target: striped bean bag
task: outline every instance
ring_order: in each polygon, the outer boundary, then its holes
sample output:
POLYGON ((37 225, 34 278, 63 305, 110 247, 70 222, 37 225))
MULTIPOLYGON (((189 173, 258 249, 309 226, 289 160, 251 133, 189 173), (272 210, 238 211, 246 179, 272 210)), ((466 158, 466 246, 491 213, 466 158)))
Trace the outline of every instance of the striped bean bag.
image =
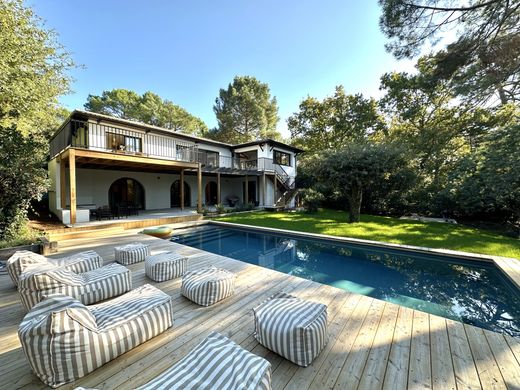
POLYGON ((136 242, 137 243, 131 243, 123 246, 119 246, 114 248, 115 252, 115 261, 121 264, 125 265, 129 265, 137 263, 144 261, 146 257, 150 255, 150 250, 149 245, 144 244, 136 242))
POLYGON ((304 300, 282 292, 275 295, 254 309, 255 331, 255 337, 260 344, 298 365, 304 367, 308 366, 321 351, 327 342, 327 306, 323 304, 304 300))
POLYGON ((145 262, 145 272, 148 277, 154 281, 161 282, 182 276, 186 272, 188 260, 188 257, 180 255, 173 252, 168 252, 159 254, 147 256, 145 262))
POLYGON ((60 258, 50 258, 28 251, 16 251, 7 261, 7 270, 14 284, 18 287, 18 280, 21 274, 27 266, 38 265, 52 265, 58 267, 63 267, 74 272, 79 273, 87 272, 98 268, 103 265, 103 259, 95 252, 91 250, 60 258))
POLYGON ((268 361, 245 350, 226 337, 213 331, 211 334, 176 364, 151 381, 136 390, 180 389, 187 390, 191 389, 204 390, 222 389, 231 390, 266 390, 271 389, 271 365, 268 361))
POLYGON ((41 381, 52 387, 57 387, 83 377, 109 361, 163 332, 173 325, 171 297, 151 285, 145 285, 115 299, 88 307, 71 297, 63 295, 54 295, 46 298, 35 306, 24 318, 19 327, 19 337, 23 349, 32 369, 41 381))
POLYGON ((215 267, 211 267, 193 271, 186 272, 182 279, 181 292, 185 297, 202 306, 210 306, 234 293, 236 275, 231 272, 224 269, 220 269, 215 267))
POLYGON ((59 267, 54 267, 49 265, 45 266, 26 267, 26 270, 20 275, 18 289, 22 303, 27 310, 29 310, 46 296, 53 294, 61 294, 68 295, 87 305, 91 304, 123 294, 131 289, 131 277, 130 270, 123 266, 114 263, 85 273, 75 273, 69 270, 59 267))

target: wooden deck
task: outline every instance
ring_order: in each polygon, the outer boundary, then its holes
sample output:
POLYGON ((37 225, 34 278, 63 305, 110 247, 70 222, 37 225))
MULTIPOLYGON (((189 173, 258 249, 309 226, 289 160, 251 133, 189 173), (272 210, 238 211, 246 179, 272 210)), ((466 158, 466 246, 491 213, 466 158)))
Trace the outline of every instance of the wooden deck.
MULTIPOLYGON (((272 365, 273 389, 418 389, 422 388, 445 389, 520 389, 520 340, 368 297, 349 293, 342 290, 166 241, 127 232, 118 236, 101 239, 74 240, 60 243, 60 255, 92 247, 108 262, 113 262, 113 246, 124 242, 145 241, 152 245, 152 253, 174 249, 190 256, 189 268, 194 269, 211 264, 229 269, 238 274, 236 295, 208 308, 197 306, 180 295, 180 279, 162 283, 153 283, 145 277, 143 263, 130 266, 135 287, 150 282, 172 296, 174 301, 174 325, 170 330, 123 355, 76 382, 61 388, 67 389, 79 386, 101 389, 122 389, 133 388, 144 383, 159 374, 181 358, 213 329, 225 334, 248 350, 269 360, 272 365), (302 297, 328 304, 329 342, 310 367, 300 368, 260 346, 253 337, 253 322, 251 309, 275 292, 282 290, 302 297)), ((15 289, 6 275, 0 275, 0 389, 37 389, 46 388, 32 373, 17 339, 17 327, 24 314, 15 289)))

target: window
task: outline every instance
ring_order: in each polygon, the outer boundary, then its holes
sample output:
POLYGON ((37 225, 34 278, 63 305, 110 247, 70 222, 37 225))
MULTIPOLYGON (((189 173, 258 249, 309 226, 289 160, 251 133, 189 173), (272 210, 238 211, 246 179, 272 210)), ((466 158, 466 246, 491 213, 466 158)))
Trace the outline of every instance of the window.
POLYGON ((212 151, 202 150, 199 149, 199 158, 201 163, 209 167, 218 167, 219 157, 219 153, 217 152, 212 151))
POLYGON ((276 150, 274 150, 274 162, 277 164, 282 165, 291 166, 291 157, 289 153, 283 152, 276 150))
POLYGON ((107 147, 115 151, 141 152, 142 152, 142 143, 141 138, 129 136, 113 133, 107 132, 107 147))

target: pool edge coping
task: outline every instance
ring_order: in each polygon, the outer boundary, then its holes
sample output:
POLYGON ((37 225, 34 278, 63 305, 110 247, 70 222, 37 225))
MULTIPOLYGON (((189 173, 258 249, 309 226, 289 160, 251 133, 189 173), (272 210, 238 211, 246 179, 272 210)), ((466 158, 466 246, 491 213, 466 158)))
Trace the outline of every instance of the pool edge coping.
POLYGON ((495 264, 502 273, 520 290, 520 260, 512 258, 491 255, 481 254, 445 249, 433 248, 400 244, 378 241, 361 239, 349 237, 342 237, 316 233, 312 233, 283 229, 250 225, 212 220, 207 220, 207 224, 249 229, 252 230, 258 230, 266 232, 287 234, 310 238, 316 238, 329 240, 346 243, 350 243, 367 246, 377 246, 414 252, 418 252, 448 256, 464 260, 489 262, 495 264))

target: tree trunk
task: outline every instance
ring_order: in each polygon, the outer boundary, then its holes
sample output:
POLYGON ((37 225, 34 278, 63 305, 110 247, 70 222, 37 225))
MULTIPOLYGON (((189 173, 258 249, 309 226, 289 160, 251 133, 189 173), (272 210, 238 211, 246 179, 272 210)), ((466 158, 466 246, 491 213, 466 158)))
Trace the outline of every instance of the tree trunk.
POLYGON ((360 218, 360 212, 363 192, 361 187, 353 187, 350 189, 350 193, 348 197, 349 203, 349 223, 355 223, 359 222, 360 218))

